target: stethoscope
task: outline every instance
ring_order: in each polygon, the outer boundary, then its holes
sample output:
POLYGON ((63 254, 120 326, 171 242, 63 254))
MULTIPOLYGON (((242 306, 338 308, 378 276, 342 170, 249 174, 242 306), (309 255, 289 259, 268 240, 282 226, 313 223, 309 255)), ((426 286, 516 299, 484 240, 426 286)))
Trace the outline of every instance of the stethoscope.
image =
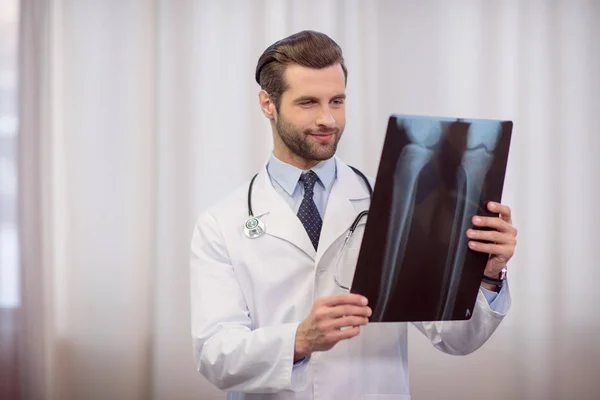
MULTIPOLYGON (((247 200, 248 204, 248 211, 249 217, 244 224, 244 233, 248 238, 253 239, 260 237, 266 232, 266 227, 263 221, 260 220, 253 215, 252 204, 252 195, 253 185, 258 173, 253 176, 250 182, 248 190, 248 196, 247 200)), ((368 214, 368 210, 364 210, 359 213, 350 227, 349 232, 345 240, 345 244, 349 240, 351 236, 363 217, 364 217, 368 214)), ((372 199, 373 193, 373 188, 365 175, 361 171, 351 166, 349 167, 363 180, 369 191, 370 198, 372 199)))

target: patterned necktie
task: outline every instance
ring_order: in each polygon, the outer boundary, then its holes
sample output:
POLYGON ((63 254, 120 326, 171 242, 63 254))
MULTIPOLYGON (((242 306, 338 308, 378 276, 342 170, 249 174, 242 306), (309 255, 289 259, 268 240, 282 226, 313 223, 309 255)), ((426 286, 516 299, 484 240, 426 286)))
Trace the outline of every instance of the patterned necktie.
POLYGON ((299 208, 297 215, 305 228, 316 251, 318 245, 322 224, 322 220, 313 198, 314 186, 318 179, 316 173, 311 170, 299 177, 304 186, 304 196, 299 208))

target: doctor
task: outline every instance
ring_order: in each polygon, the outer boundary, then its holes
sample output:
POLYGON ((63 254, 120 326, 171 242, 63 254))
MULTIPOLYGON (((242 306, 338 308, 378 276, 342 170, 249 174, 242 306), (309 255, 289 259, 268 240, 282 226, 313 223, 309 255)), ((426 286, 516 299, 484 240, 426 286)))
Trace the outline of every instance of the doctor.
MULTIPOLYGON (((334 155, 345 126, 345 92, 347 73, 340 47, 325 34, 305 31, 286 38, 270 46, 259 59, 255 77, 260 86, 259 101, 262 112, 271 123, 273 138, 273 154, 251 184, 246 184, 200 215, 194 230, 191 245, 191 313, 194 354, 198 371, 232 399, 410 399, 407 353, 407 323, 368 324, 372 312, 366 298, 340 289, 334 282, 332 269, 348 228, 359 213, 369 207, 369 187, 361 177, 334 155)), ((512 227, 510 208, 499 204, 489 204, 490 210, 502 214, 500 218, 473 218, 476 226, 493 228, 489 231, 467 231, 470 249, 491 254, 484 274, 493 279, 483 283, 470 321, 413 324, 440 350, 450 354, 464 355, 474 351, 484 344, 501 322, 510 305, 509 289, 502 279, 496 280, 515 250, 516 229, 512 227)), ((355 234, 362 234, 364 221, 355 234)))

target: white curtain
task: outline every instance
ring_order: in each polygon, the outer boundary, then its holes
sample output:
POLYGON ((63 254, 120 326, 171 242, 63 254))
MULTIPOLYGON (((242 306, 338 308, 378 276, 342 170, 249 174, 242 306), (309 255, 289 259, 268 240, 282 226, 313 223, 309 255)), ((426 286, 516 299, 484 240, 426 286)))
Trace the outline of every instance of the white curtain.
POLYGON ((198 213, 244 182, 262 165, 272 148, 269 127, 259 111, 254 69, 261 52, 276 40, 305 28, 328 32, 343 48, 349 70, 347 128, 338 153, 344 160, 375 176, 389 114, 394 113, 513 119, 515 126, 503 200, 512 207, 520 241, 509 271, 514 306, 497 332, 481 350, 467 357, 450 357, 436 351, 416 331, 410 331, 411 391, 415 399, 587 399, 600 394, 600 355, 597 229, 600 219, 596 206, 600 193, 600 135, 595 118, 600 110, 600 2, 594 0, 494 2, 315 0, 294 1, 176 0, 23 0, 21 8, 21 105, 20 130, 21 226, 24 326, 21 351, 23 393, 30 399, 220 399, 225 396, 211 387, 194 369, 189 325, 188 250, 192 228, 198 213))

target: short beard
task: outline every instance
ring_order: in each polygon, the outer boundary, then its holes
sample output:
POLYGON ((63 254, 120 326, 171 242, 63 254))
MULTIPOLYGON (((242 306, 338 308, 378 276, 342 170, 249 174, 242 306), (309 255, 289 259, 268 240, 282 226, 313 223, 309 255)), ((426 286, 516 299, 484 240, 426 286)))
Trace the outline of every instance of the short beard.
POLYGON ((336 152, 338 143, 343 133, 343 126, 341 129, 335 128, 321 128, 317 130, 306 130, 302 131, 298 129, 292 124, 286 121, 281 114, 279 114, 276 123, 277 132, 282 141, 289 150, 296 155, 306 160, 319 161, 330 159, 336 152), (333 142, 327 143, 309 142, 309 135, 314 133, 329 134, 334 134, 333 142))

